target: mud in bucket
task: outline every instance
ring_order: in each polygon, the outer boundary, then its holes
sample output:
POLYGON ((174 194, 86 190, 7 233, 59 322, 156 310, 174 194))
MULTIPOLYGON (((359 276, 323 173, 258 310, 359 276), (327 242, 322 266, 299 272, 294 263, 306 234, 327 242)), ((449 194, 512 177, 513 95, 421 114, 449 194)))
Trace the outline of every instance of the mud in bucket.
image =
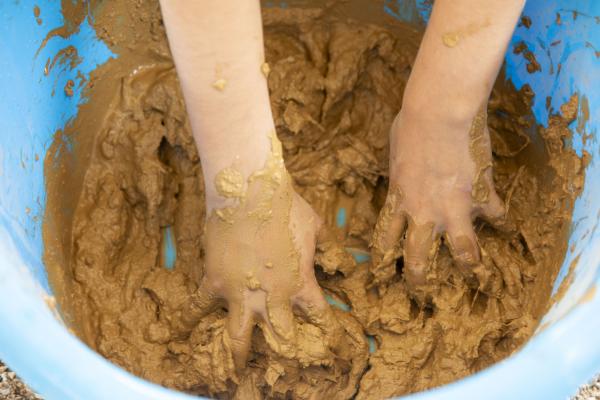
MULTIPOLYGON (((42 232, 47 199, 44 166, 54 157, 49 152, 54 136, 77 117, 79 106, 87 101, 78 82, 87 82, 91 73, 116 55, 91 26, 92 12, 74 26, 65 25, 60 3, 56 1, 6 1, 0 3, 0 92, 2 96, 0 111, 0 358, 40 394, 49 400, 86 399, 190 399, 198 398, 167 389, 136 377, 106 360, 73 336, 57 318, 53 295, 43 261, 44 247, 42 232), (47 60, 65 49, 78 54, 77 63, 61 62, 49 65, 47 60), (61 30, 42 45, 49 32, 64 25, 61 30)), ((469 377, 427 392, 406 396, 412 399, 561 399, 573 394, 576 388, 600 370, 600 348, 597 337, 600 327, 600 295, 597 290, 600 280, 600 232, 596 230, 600 216, 600 149, 596 137, 600 113, 600 3, 592 1, 530 0, 524 12, 526 17, 517 28, 506 56, 503 74, 518 89, 528 85, 535 94, 532 111, 539 125, 548 126, 550 110, 558 110, 575 94, 580 100, 576 119, 571 126, 574 136, 565 144, 582 156, 584 150, 592 156, 585 174, 584 190, 575 203, 566 255, 554 287, 554 292, 561 292, 544 317, 536 333, 523 348, 505 360, 469 377), (523 43, 531 55, 514 50, 523 43), (526 68, 533 58, 537 65, 526 68)), ((429 1, 398 1, 371 2, 367 7, 377 7, 382 16, 424 25, 430 11, 429 1)), ((264 2, 264 7, 290 7, 293 2, 264 2)), ((79 177, 84 170, 67 172, 79 177)), ((66 141, 62 144, 68 149, 73 144, 66 141)))

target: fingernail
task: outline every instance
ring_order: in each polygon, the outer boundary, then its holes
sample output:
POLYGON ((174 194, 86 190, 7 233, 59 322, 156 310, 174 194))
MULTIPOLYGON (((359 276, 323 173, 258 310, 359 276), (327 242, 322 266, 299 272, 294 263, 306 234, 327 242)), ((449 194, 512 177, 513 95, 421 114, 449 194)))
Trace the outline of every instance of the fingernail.
POLYGON ((458 253, 455 255, 455 259, 457 262, 462 264, 466 266, 472 267, 476 265, 478 261, 476 258, 472 253, 468 251, 463 251, 465 252, 458 253))

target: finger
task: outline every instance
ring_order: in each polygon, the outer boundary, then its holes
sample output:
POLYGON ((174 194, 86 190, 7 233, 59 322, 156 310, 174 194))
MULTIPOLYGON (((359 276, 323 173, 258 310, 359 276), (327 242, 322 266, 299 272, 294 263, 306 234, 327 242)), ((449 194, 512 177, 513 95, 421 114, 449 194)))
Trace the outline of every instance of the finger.
POLYGON ((267 344, 276 352, 282 354, 289 354, 295 350, 296 334, 292 310, 288 299, 274 299, 270 298, 267 302, 267 315, 264 321, 261 325, 267 344))
POLYGON ((401 209, 401 192, 398 186, 389 189, 386 201, 379 215, 371 243, 372 261, 371 271, 375 277, 375 282, 384 282, 391 278, 395 273, 395 261, 400 256, 399 251, 399 241, 405 230, 406 223, 406 219, 401 209))
POLYGON ((226 327, 227 327, 226 331, 229 337, 233 359, 238 371, 242 370, 245 367, 250 347, 253 328, 255 324, 250 310, 244 310, 240 304, 229 307, 226 327))
POLYGON ((220 299, 211 285, 205 280, 203 280, 200 286, 188 299, 181 309, 175 315, 175 317, 172 322, 177 326, 183 328, 182 330, 188 331, 197 325, 202 318, 214 311, 218 307, 220 299))
MULTIPOLYGON (((306 319, 312 324, 318 327, 327 335, 336 325, 333 318, 333 314, 314 275, 314 269, 313 260, 308 257, 302 260, 301 268, 303 285, 293 299, 293 303, 298 306, 305 315, 306 319)), ((355 263, 351 256, 344 252, 350 259, 348 262, 355 267, 355 263)), ((324 240, 321 234, 317 237, 317 242, 322 242, 324 240)))
POLYGON ((425 283, 426 274, 430 264, 432 262, 439 247, 439 237, 435 231, 435 227, 433 223, 417 224, 411 221, 408 228, 406 241, 404 251, 404 268, 403 272, 407 282, 411 287, 425 283))
POLYGON ((465 219, 449 226, 446 235, 448 242, 448 246, 455 262, 461 266, 461 267, 472 268, 480 262, 480 254, 476 236, 471 223, 470 219, 466 218, 465 219))
POLYGON ((482 250, 480 246, 475 233, 470 222, 465 218, 460 225, 454 224, 448 227, 447 236, 448 246, 457 265, 467 279, 476 278, 480 290, 485 291, 489 290, 490 285, 492 281, 492 270, 482 260, 482 250))
POLYGON ((489 197, 489 201, 481 207, 479 214, 484 220, 497 229, 506 233, 516 233, 516 226, 507 219, 507 210, 504 203, 495 190, 491 190, 489 197))
POLYGON ((296 303, 308 321, 312 324, 318 327, 327 334, 337 333, 338 325, 334 318, 332 310, 324 297, 321 289, 316 282, 306 284, 295 300, 296 303))
POLYGON ((489 195, 489 199, 487 203, 482 206, 481 216, 489 222, 493 224, 498 221, 504 219, 506 212, 506 210, 503 202, 498 195, 495 190, 491 190, 489 195))
POLYGON ((298 343, 298 359, 319 360, 324 367, 332 367, 331 358, 331 351, 337 352, 342 350, 338 347, 344 343, 342 339, 344 333, 333 312, 331 306, 327 303, 319 286, 316 283, 308 288, 302 295, 295 298, 295 304, 298 310, 305 318, 309 324, 300 325, 299 328, 302 333, 297 339, 298 343), (308 326, 319 328, 319 334, 315 335, 308 326))

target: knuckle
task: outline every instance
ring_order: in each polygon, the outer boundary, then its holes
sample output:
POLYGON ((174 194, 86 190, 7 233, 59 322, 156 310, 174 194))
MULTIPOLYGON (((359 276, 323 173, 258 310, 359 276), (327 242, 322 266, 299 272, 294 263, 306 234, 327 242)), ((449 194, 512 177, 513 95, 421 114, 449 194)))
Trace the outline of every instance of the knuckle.
POLYGON ((247 345, 248 341, 243 335, 239 335, 238 333, 230 333, 230 339, 232 347, 238 350, 238 351, 242 351, 245 346, 247 345))
POLYGON ((422 262, 417 264, 406 264, 404 272, 405 277, 409 283, 420 284, 425 282, 426 272, 426 266, 422 262))
POLYGON ((419 254, 414 254, 411 252, 407 251, 407 254, 405 254, 404 259, 405 266, 412 269, 418 269, 424 267, 426 259, 425 255, 419 254))
POLYGON ((426 268, 426 264, 421 260, 417 260, 413 259, 411 260, 406 260, 405 263, 405 268, 413 272, 416 272, 424 270, 426 268))
POLYGON ((485 211, 488 216, 492 218, 497 219, 504 217, 505 212, 505 208, 501 205, 495 205, 488 207, 485 211))
POLYGON ((469 266, 477 264, 479 262, 480 258, 478 246, 473 232, 473 236, 465 235, 458 235, 454 237, 450 236, 449 245, 453 258, 457 263, 469 266))
POLYGON ((465 265, 472 266, 476 265, 479 261, 479 257, 472 251, 463 249, 462 251, 460 250, 455 253, 454 258, 457 262, 465 265))

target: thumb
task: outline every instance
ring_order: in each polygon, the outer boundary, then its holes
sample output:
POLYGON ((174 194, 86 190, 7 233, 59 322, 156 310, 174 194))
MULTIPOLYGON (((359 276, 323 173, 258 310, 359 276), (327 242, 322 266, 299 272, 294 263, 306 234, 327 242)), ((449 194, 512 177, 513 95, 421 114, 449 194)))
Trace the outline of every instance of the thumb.
POLYGON ((395 263, 401 254, 399 247, 399 242, 401 237, 404 233, 406 226, 406 218, 400 207, 402 195, 399 187, 392 185, 389 189, 386 201, 378 217, 374 233, 370 244, 373 261, 371 267, 371 271, 375 277, 375 283, 381 283, 390 279, 395 273, 395 263))
POLYGON ((226 332, 230 341, 231 349, 234 362, 238 373, 245 368, 248 355, 250 349, 251 339, 254 323, 251 312, 249 311, 244 311, 242 307, 239 306, 235 307, 230 307, 229 309, 226 328, 226 332))

